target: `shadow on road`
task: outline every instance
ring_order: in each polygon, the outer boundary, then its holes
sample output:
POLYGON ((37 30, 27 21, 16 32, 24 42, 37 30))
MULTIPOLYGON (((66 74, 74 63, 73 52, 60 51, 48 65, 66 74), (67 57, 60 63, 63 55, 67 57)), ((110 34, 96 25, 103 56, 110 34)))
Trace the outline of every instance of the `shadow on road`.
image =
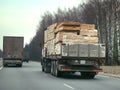
POLYGON ((95 78, 93 79, 93 78, 81 76, 81 75, 72 74, 68 75, 69 74, 65 74, 63 75, 59 78, 68 79, 92 79, 93 80, 97 78, 95 78))
MULTIPOLYGON (((75 74, 77 73, 73 74, 63 74, 62 76, 58 77, 55 78, 57 78, 61 79, 74 80, 80 80, 78 79, 83 80, 98 80, 99 78, 94 77, 96 78, 92 78, 83 76, 82 77, 80 73, 78 74, 79 73, 75 74)), ((56 76, 54 76, 52 77, 54 77, 56 76)), ((51 74, 50 75, 52 76, 51 74)))

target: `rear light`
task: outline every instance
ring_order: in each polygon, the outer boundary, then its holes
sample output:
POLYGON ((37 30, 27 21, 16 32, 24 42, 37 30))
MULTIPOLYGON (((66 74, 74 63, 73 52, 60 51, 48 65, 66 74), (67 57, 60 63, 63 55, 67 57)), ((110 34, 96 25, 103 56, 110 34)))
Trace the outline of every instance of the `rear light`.
POLYGON ((96 72, 103 72, 103 70, 101 69, 96 69, 92 71, 96 72))
POLYGON ((61 67, 61 70, 64 71, 70 71, 71 69, 67 67, 61 67))

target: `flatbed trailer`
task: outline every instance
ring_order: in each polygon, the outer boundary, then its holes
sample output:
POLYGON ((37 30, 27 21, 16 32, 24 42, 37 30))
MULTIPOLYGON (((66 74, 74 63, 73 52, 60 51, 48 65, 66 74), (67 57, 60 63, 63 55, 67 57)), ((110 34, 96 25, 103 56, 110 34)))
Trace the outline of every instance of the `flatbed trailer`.
POLYGON ((42 64, 42 71, 47 72, 45 73, 50 73, 53 75, 58 77, 59 76, 63 75, 64 73, 68 73, 81 72, 81 75, 84 76, 92 78, 94 78, 97 73, 102 71, 102 69, 100 67, 104 62, 106 54, 105 56, 106 49, 105 51, 105 46, 104 44, 100 44, 97 37, 98 33, 96 29, 94 24, 82 24, 78 22, 62 22, 60 23, 56 23, 46 28, 48 29, 44 31, 44 43, 42 53, 41 66, 42 64))
POLYGON ((42 70, 46 72, 47 74, 48 72, 51 73, 53 75, 57 76, 57 77, 62 75, 62 74, 67 72, 68 73, 81 72, 82 77, 83 76, 86 76, 92 78, 96 77, 95 76, 98 72, 102 72, 102 69, 100 69, 100 64, 101 66, 104 62, 105 56, 105 46, 101 44, 62 44, 60 51, 61 51, 61 54, 57 55, 58 54, 50 55, 45 54, 46 50, 43 50, 43 57, 41 61, 42 65, 42 70))

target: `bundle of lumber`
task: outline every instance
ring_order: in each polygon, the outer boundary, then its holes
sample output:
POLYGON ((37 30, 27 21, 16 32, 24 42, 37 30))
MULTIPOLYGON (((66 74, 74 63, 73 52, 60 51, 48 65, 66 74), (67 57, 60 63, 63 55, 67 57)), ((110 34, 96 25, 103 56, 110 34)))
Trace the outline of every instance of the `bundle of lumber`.
POLYGON ((68 35, 63 35, 63 42, 66 43, 76 43, 80 44, 78 43, 82 44, 80 43, 93 44, 97 44, 98 42, 98 38, 96 37, 92 37, 88 36, 76 35, 70 34, 68 35))
POLYGON ((93 24, 80 24, 80 29, 84 29, 91 30, 95 29, 95 25, 93 24))
POLYGON ((97 37, 98 33, 96 29, 91 29, 93 30, 89 29, 81 29, 80 31, 80 35, 86 36, 97 37))
POLYGON ((50 55, 50 54, 54 54, 54 47, 55 43, 54 45, 54 39, 53 39, 49 41, 45 44, 43 45, 47 45, 44 47, 47 47, 47 52, 48 50, 47 54, 50 55))
POLYGON ((77 36, 77 32, 67 32, 61 31, 63 32, 59 32, 56 34, 55 43, 63 41, 65 39, 62 37, 66 36, 68 36, 72 35, 77 36))
MULTIPOLYGON (((83 43, 88 44, 98 44, 98 36, 97 38, 98 33, 96 29, 95 30, 95 25, 93 24, 82 24, 78 22, 64 22, 60 23, 56 23, 48 27, 44 34, 44 40, 45 48, 46 46, 50 54, 55 53, 55 47, 56 48, 60 48, 58 46, 62 43, 60 42, 67 43, 74 43, 78 44, 81 43, 85 44, 83 43)), ((59 49, 56 49, 57 50, 59 49)))
POLYGON ((49 26, 45 32, 44 39, 45 44, 46 42, 55 38, 56 38, 56 40, 57 42, 62 41, 63 35, 71 33, 72 35, 72 33, 78 35, 87 36, 91 37, 89 36, 96 37, 97 37, 98 32, 97 31, 95 28, 95 25, 93 24, 82 24, 78 22, 64 22, 60 23, 56 23, 52 25, 49 26))
POLYGON ((59 32, 60 31, 75 31, 80 30, 80 23, 78 22, 61 22, 63 23, 59 23, 56 28, 55 33, 59 32))
POLYGON ((51 32, 51 30, 45 30, 44 33, 44 43, 46 43, 51 40, 55 38, 55 36, 54 32, 51 32))

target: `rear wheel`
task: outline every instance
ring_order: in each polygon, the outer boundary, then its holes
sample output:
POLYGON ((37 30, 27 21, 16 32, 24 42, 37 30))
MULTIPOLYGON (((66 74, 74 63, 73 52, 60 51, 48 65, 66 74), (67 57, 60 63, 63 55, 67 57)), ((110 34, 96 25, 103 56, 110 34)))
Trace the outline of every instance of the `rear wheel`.
POLYGON ((44 72, 44 67, 42 65, 42 72, 44 72))
POLYGON ((81 72, 81 76, 85 78, 88 78, 93 79, 95 77, 96 73, 97 72, 81 72))
POLYGON ((20 67, 22 67, 22 64, 17 65, 20 67))
POLYGON ((54 75, 54 64, 53 63, 55 62, 51 61, 51 75, 54 75))
POLYGON ((50 73, 50 67, 46 64, 45 63, 44 69, 45 73, 50 73))
POLYGON ((7 67, 7 64, 3 64, 4 67, 7 67))
POLYGON ((57 63, 57 61, 55 61, 54 65, 55 63, 54 67, 55 66, 54 70, 56 78, 57 77, 61 77, 62 76, 62 72, 58 70, 57 63))

